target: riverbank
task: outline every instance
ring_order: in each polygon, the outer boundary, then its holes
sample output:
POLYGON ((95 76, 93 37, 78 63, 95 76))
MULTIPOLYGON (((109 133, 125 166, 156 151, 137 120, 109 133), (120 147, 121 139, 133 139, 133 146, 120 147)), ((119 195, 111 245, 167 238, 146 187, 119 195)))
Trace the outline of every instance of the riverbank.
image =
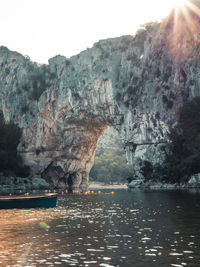
POLYGON ((157 190, 155 189, 161 190, 159 189, 166 190, 170 190, 193 189, 200 189, 200 183, 185 183, 179 184, 177 183, 173 184, 167 183, 163 183, 151 181, 145 182, 146 183, 142 182, 132 181, 131 183, 127 184, 127 187, 131 189, 137 188, 138 189, 144 189, 157 190))
MULTIPOLYGON (((17 192, 26 192, 34 190, 38 191, 39 190, 51 190, 52 186, 45 180, 39 177, 28 178, 12 177, 5 177, 1 172, 0 174, 0 193, 5 194, 17 192)), ((89 182, 89 188, 90 190, 95 189, 127 189, 127 185, 125 184, 106 184, 98 182, 89 182)), ((61 190, 65 188, 59 188, 61 190)))
POLYGON ((20 191, 22 192, 26 192, 32 190, 40 190, 51 189, 51 187, 49 183, 48 183, 43 179, 39 177, 27 178, 15 177, 11 177, 13 176, 5 177, 1 172, 0 174, 0 193, 12 193, 20 191))
POLYGON ((98 182, 90 182, 89 185, 89 189, 125 189, 123 188, 127 189, 127 185, 125 184, 106 184, 98 182))

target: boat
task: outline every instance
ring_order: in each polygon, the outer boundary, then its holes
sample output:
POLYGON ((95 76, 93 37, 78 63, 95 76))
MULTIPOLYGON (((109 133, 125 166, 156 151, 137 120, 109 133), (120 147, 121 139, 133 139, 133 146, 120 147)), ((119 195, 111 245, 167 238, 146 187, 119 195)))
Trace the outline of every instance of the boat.
POLYGON ((34 195, 30 195, 26 196, 22 195, 16 196, 0 196, 0 209, 18 209, 37 208, 52 208, 56 206, 57 200, 57 193, 46 193, 48 194, 34 195))

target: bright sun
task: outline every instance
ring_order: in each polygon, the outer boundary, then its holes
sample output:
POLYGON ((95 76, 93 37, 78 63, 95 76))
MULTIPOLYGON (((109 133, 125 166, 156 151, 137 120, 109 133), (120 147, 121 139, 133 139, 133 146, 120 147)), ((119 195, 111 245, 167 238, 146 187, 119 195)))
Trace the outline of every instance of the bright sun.
POLYGON ((171 0, 172 4, 172 6, 178 8, 182 7, 186 4, 186 0, 171 0))

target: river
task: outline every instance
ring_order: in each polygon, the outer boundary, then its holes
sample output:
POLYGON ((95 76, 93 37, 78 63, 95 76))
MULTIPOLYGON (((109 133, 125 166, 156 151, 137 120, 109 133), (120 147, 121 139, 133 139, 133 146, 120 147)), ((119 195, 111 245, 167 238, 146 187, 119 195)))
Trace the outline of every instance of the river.
POLYGON ((114 195, 110 194, 111 190, 102 190, 101 195, 75 195, 69 194, 59 197, 57 207, 53 209, 9 210, 0 210, 0 266, 97 266, 152 267, 167 267, 172 266, 179 267, 183 266, 194 267, 200 266, 200 191, 150 191, 117 189, 114 195), (40 223, 44 222, 48 225, 43 224, 40 223))

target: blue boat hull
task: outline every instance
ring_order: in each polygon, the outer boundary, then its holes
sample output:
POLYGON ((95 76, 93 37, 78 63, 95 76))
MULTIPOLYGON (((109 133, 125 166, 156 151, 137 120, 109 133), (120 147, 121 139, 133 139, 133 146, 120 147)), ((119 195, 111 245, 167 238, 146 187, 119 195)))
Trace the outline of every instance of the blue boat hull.
POLYGON ((32 197, 10 198, 4 198, 6 199, 1 198, 0 201, 0 209, 20 209, 39 208, 52 208, 56 206, 57 200, 57 196, 40 196, 36 197, 32 197))

